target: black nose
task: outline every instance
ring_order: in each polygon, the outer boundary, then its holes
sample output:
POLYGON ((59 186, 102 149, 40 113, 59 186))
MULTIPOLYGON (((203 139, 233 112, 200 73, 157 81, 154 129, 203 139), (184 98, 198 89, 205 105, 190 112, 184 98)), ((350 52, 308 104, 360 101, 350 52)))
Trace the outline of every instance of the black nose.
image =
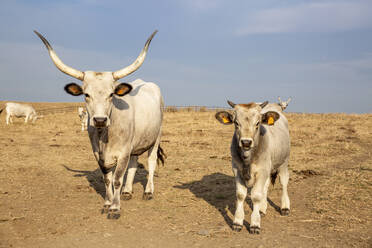
POLYGON ((248 139, 244 139, 244 141, 242 138, 241 142, 243 147, 245 147, 250 148, 252 143, 252 140, 248 139))
POLYGON ((102 127, 106 126, 107 118, 108 117, 93 117, 94 123, 96 127, 102 127))

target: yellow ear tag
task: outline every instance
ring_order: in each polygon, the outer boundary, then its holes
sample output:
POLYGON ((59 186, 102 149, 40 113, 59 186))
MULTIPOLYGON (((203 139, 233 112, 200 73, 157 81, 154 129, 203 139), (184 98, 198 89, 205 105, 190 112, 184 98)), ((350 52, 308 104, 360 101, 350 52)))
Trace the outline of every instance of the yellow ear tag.
POLYGON ((223 116, 222 119, 223 123, 228 123, 231 121, 225 116, 223 116))
POLYGON ((119 91, 118 89, 116 93, 119 95, 123 95, 125 93, 127 89, 123 87, 124 88, 120 88, 119 91))
POLYGON ((273 125, 274 123, 274 119, 271 115, 268 120, 268 125, 273 125))

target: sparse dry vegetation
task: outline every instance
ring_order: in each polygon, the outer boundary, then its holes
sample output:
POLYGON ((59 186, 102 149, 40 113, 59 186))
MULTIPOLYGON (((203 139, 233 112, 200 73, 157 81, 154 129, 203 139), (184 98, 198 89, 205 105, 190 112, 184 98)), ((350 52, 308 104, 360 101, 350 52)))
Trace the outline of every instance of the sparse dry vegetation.
MULTIPOLYGON (((146 202, 142 200, 143 186, 146 179, 146 159, 140 158, 144 168, 138 169, 135 181, 133 199, 122 203, 122 217, 118 220, 109 220, 99 212, 103 204, 104 187, 98 167, 92 153, 87 133, 80 131, 80 122, 76 110, 63 113, 44 113, 44 117, 33 124, 25 125, 22 119, 14 119, 14 125, 6 126, 3 113, 0 117, 0 247, 185 247, 300 247, 371 247, 372 193, 372 114, 355 115, 339 114, 287 114, 290 126, 292 151, 290 163, 291 177, 289 185, 289 193, 292 208, 290 217, 281 217, 278 211, 281 193, 280 184, 269 187, 269 211, 262 221, 262 234, 258 236, 250 235, 245 227, 241 233, 233 233, 230 227, 235 209, 235 188, 231 170, 229 148, 233 127, 221 125, 214 119, 214 112, 206 109, 178 111, 174 108, 168 107, 165 112, 162 141, 161 145, 168 156, 164 167, 159 165, 155 179, 155 199, 146 202)), ((33 105, 36 110, 79 106, 74 103, 38 103, 33 105)), ((251 211, 248 200, 245 206, 247 227, 251 211)))

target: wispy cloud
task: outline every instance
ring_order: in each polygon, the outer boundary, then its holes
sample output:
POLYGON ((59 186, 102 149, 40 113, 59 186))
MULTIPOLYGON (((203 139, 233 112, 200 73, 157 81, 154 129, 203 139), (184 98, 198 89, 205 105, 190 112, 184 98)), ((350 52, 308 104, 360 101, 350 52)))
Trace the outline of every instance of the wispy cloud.
POLYGON ((181 3, 186 6, 196 11, 209 11, 213 9, 215 9, 219 7, 223 1, 224 0, 181 0, 181 3))
POLYGON ((255 13, 248 13, 242 22, 244 25, 236 30, 236 34, 241 35, 272 33, 308 32, 330 32, 345 31, 364 28, 372 28, 372 2, 363 0, 361 1, 332 1, 302 4, 290 7, 269 9, 259 11, 255 13))

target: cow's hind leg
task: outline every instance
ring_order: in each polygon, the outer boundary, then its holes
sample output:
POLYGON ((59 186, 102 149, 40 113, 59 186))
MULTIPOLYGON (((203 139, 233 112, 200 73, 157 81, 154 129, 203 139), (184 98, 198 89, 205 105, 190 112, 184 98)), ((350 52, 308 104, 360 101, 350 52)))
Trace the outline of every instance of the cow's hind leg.
POLYGON ((290 209, 290 202, 288 194, 287 187, 289 179, 288 164, 288 162, 285 162, 279 169, 279 176, 280 182, 282 186, 281 208, 281 215, 285 216, 289 215, 290 209))
POLYGON ((244 204, 247 194, 247 188, 241 178, 237 169, 233 166, 233 172, 235 176, 236 190, 236 207, 233 224, 232 229, 235 231, 241 231, 243 226, 244 218, 245 214, 244 213, 244 204))
POLYGON ((113 187, 114 191, 112 204, 111 205, 109 209, 109 212, 107 217, 110 219, 116 219, 120 218, 120 199, 121 189, 123 184, 123 180, 124 174, 127 168, 130 157, 129 155, 126 156, 118 159, 117 164, 113 177, 113 187))
POLYGON ((148 179, 143 197, 144 200, 150 200, 153 198, 154 188, 154 184, 153 180, 154 174, 156 168, 157 162, 157 158, 158 158, 157 154, 160 142, 160 134, 159 136, 153 147, 151 148, 150 149, 148 153, 148 179))
POLYGON ((129 163, 128 168, 127 176, 125 184, 121 197, 124 200, 130 200, 132 197, 133 192, 132 188, 134 179, 138 164, 137 165, 138 156, 132 156, 130 159, 129 163))

